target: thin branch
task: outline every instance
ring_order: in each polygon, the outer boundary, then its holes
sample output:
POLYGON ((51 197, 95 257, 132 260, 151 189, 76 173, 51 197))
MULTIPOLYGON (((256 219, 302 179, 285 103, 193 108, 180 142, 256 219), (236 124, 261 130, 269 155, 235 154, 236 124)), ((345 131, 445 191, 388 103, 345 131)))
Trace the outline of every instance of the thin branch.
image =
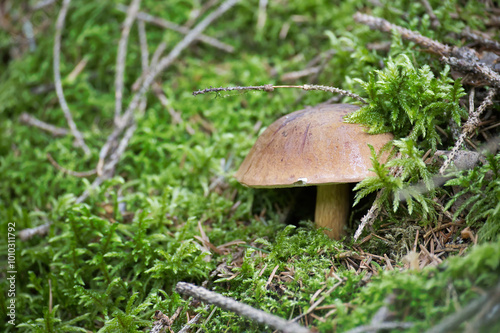
POLYGON ((126 148, 137 127, 135 123, 128 128, 120 142, 116 150, 110 157, 109 161, 105 164, 103 172, 105 174, 113 174, 114 170, 126 148))
POLYGON ((25 241, 30 239, 36 235, 37 235, 41 236, 47 234, 49 230, 52 223, 53 222, 48 222, 44 224, 34 228, 29 228, 21 230, 18 235, 21 241, 25 241))
POLYGON ((310 330, 298 324, 281 318, 257 309, 228 297, 223 296, 217 293, 208 290, 202 287, 195 286, 195 285, 183 282, 179 282, 176 286, 175 291, 180 294, 191 296, 200 300, 206 303, 213 304, 225 310, 230 311, 247 318, 260 324, 267 325, 275 329, 290 333, 308 333, 310 330))
POLYGON ((464 141, 476 128, 479 123, 479 118, 486 108, 488 106, 493 104, 492 100, 497 91, 494 89, 490 89, 487 96, 476 110, 471 113, 467 121, 463 126, 461 135, 460 135, 446 161, 444 162, 439 171, 439 174, 443 174, 450 164, 453 161, 464 141))
POLYGON ((414 326, 414 324, 409 322, 382 322, 384 323, 373 324, 360 326, 350 330, 344 333, 361 333, 381 330, 408 329, 414 326))
POLYGON ((78 146, 82 148, 87 156, 91 153, 89 148, 85 143, 82 135, 77 128, 75 123, 73 120, 71 113, 64 96, 60 73, 60 59, 61 37, 65 19, 69 6, 71 0, 64 0, 57 19, 55 37, 53 52, 53 58, 54 78, 56 91, 59 101, 61 107, 72 134, 74 136, 78 146))
POLYGON ((500 50, 500 43, 496 41, 490 39, 486 37, 474 32, 468 27, 467 27, 461 32, 461 36, 478 43, 485 48, 491 50, 500 50))
POLYGON ((378 18, 368 15, 357 12, 353 17, 356 22, 368 25, 370 28, 378 30, 389 33, 394 30, 398 32, 401 36, 404 39, 412 41, 427 48, 436 53, 444 55, 448 55, 452 53, 452 48, 448 46, 423 36, 419 33, 399 26, 391 23, 383 19, 378 18))
MULTIPOLYGON (((141 50, 141 59, 142 73, 148 72, 149 64, 149 51, 147 42, 147 38, 145 24, 143 21, 139 20, 137 23, 139 38, 141 50)), ((147 104, 147 100, 146 96, 143 96, 140 103, 139 108, 139 112, 142 113, 145 111, 147 104)))
POLYGON ((267 17, 267 10, 268 0, 259 0, 259 5, 258 14, 257 25, 256 27, 258 31, 261 31, 264 27, 266 23, 267 17))
POLYGON ((69 175, 81 178, 92 176, 96 174, 96 170, 91 170, 82 172, 78 172, 67 169, 58 164, 51 155, 50 153, 47 153, 47 158, 52 165, 57 169, 62 172, 69 175))
MULTIPOLYGON (((378 216, 380 210, 379 204, 381 195, 385 189, 381 189, 377 194, 376 198, 368 212, 364 215, 359 226, 355 233, 354 238, 355 242, 360 237, 366 225, 372 225, 378 216)), ((392 167, 390 170, 390 174, 395 177, 401 176, 402 171, 402 167, 392 167)), ((397 152, 395 158, 400 158, 401 154, 397 152)))
MULTIPOLYGON (((192 327, 194 325, 200 320, 203 314, 204 313, 200 312, 187 323, 186 324, 178 333, 187 333, 192 327)), ((208 304, 205 308, 205 311, 209 311, 208 310, 210 306, 208 304)))
MULTIPOLYGON (((168 21, 161 18, 155 17, 151 15, 144 12, 139 12, 137 15, 137 19, 146 22, 154 24, 163 28, 172 30, 181 33, 185 35, 189 33, 190 29, 176 24, 168 21)), ((234 53, 234 47, 206 35, 200 34, 196 39, 202 42, 229 53, 234 53)), ((116 7, 119 11, 125 12, 127 11, 127 7, 119 3, 116 7)))
POLYGON ((339 286, 345 282, 341 279, 339 282, 334 285, 328 290, 324 293, 322 295, 316 302, 315 301, 307 311, 296 317, 291 321, 295 321, 294 322, 305 316, 306 316, 311 313, 323 302, 325 298, 329 295, 339 286))
POLYGON ((34 6, 30 8, 34 11, 41 9, 54 3, 56 1, 54 0, 39 0, 34 6))
POLYGON ((150 70, 150 69, 155 67, 158 63, 160 58, 168 45, 165 42, 161 42, 157 47, 154 53, 153 54, 152 58, 147 70, 143 70, 141 74, 136 80, 132 86, 132 91, 135 92, 140 88, 144 79, 150 70))
POLYGON ((478 75, 490 85, 500 89, 500 75, 485 64, 480 62, 477 53, 472 49, 465 47, 451 47, 443 44, 424 36, 419 33, 399 26, 391 23, 385 20, 357 12, 353 17, 355 21, 367 25, 371 28, 385 32, 397 31, 402 38, 416 43, 428 49, 433 52, 442 55, 440 60, 448 64, 457 71, 472 73, 478 75))
POLYGON ((495 87, 496 88, 500 88, 500 74, 499 74, 485 64, 474 60, 474 61, 459 58, 455 57, 449 57, 443 56, 440 60, 448 64, 457 71, 473 73, 473 74, 480 75, 482 79, 486 81, 487 84, 495 87))
POLYGON ((141 62, 142 70, 143 72, 148 71, 147 70, 149 66, 149 51, 147 41, 147 36, 144 22, 139 20, 137 23, 139 38, 140 45, 141 49, 141 62))
POLYGON ((91 193, 91 191, 94 191, 97 187, 101 185, 105 179, 103 175, 103 177, 99 177, 99 175, 92 183, 90 187, 91 188, 86 189, 76 200, 75 203, 79 204, 85 201, 91 193))
POLYGON ((378 192, 376 199, 367 213, 363 216, 357 229, 354 236, 354 240, 356 241, 358 240, 367 224, 372 225, 375 220, 378 216, 379 207, 378 200, 381 194, 384 189, 383 189, 378 192))
POLYGON ((50 133, 55 136, 64 136, 68 134, 68 130, 64 128, 57 127, 39 120, 25 112, 23 112, 20 117, 19 119, 22 123, 39 128, 50 133))
POLYGON ((496 287, 491 290, 475 300, 471 302, 464 307, 460 310, 444 318, 440 323, 430 329, 425 333, 433 333, 450 332, 457 331, 460 326, 465 320, 469 320, 476 314, 481 311, 482 307, 490 301, 495 299, 498 303, 498 299, 500 296, 500 284, 497 284, 496 287))
POLYGON ((434 13, 433 9, 428 0, 421 0, 422 4, 423 4, 425 9, 431 20, 431 24, 433 28, 437 28, 441 26, 440 22, 439 21, 434 13))
POLYGON ((172 64, 174 60, 178 57, 183 50, 187 47, 215 20, 237 3, 240 0, 227 0, 211 13, 186 35, 184 39, 176 45, 168 55, 161 59, 157 65, 146 75, 139 90, 134 95, 127 109, 121 118, 120 122, 108 138, 106 143, 102 148, 99 155, 99 161, 97 167, 98 175, 102 175, 105 160, 108 155, 110 149, 124 130, 130 124, 133 117, 133 113, 137 108, 142 97, 147 91, 157 76, 172 64))
POLYGON ((194 96, 207 93, 212 92, 218 93, 222 91, 248 91, 252 90, 270 92, 274 91, 274 89, 283 88, 288 88, 308 90, 319 90, 327 92, 336 93, 350 97, 356 99, 362 103, 367 104, 367 102, 360 96, 345 90, 333 87, 318 85, 274 85, 269 84, 261 86, 246 86, 230 87, 208 88, 200 90, 193 92, 194 96))
POLYGON ((142 0, 133 0, 131 5, 128 9, 126 18, 124 22, 121 37, 119 41, 118 48, 116 65, 115 88, 115 111, 114 120, 115 124, 119 124, 120 120, 122 108, 123 90, 124 82, 124 71, 128 39, 132 25, 139 10, 140 2, 142 0))

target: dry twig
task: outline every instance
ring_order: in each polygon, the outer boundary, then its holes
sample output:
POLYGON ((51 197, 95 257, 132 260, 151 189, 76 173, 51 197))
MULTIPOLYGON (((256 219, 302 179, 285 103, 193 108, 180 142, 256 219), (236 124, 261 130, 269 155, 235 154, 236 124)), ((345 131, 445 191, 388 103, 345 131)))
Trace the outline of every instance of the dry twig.
POLYGON ((139 10, 140 2, 142 0, 133 0, 131 5, 128 9, 126 18, 124 22, 120 40, 119 41, 118 48, 116 65, 115 86, 115 110, 114 121, 117 125, 120 121, 122 106, 123 93, 124 79, 124 73, 126 54, 128 39, 132 25, 139 10))
MULTIPOLYGON (((188 28, 181 26, 169 21, 151 15, 143 12, 138 12, 137 17, 140 21, 142 21, 154 24, 165 29, 169 29, 187 35, 190 31, 188 28)), ((201 34, 195 39, 229 53, 234 53, 234 47, 218 40, 212 37, 205 35, 201 34)), ((118 4, 116 7, 119 11, 126 12, 128 7, 121 4, 118 4)))
POLYGON ((39 128, 50 133, 55 136, 64 136, 68 134, 68 130, 64 128, 57 127, 39 120, 25 112, 23 113, 22 113, 19 119, 22 123, 39 128))
POLYGON ((86 155, 90 155, 90 150, 84 141, 83 135, 81 133, 77 128, 68 105, 65 99, 62 86, 60 71, 61 37, 65 19, 71 0, 64 0, 57 19, 55 37, 53 51, 53 66, 55 86, 59 102, 67 122, 78 146, 81 147, 86 155))
POLYGON ((449 164, 453 161, 464 141, 475 130, 479 123, 479 116, 483 113, 487 106, 494 104, 492 100, 496 93, 496 89, 490 89, 487 96, 483 101, 479 107, 475 111, 469 110, 471 112, 467 121, 463 126, 461 134, 456 142, 454 147, 449 155, 447 160, 444 162, 439 171, 439 174, 444 174, 445 170, 448 168, 449 164))
POLYGON ((254 90, 259 91, 272 92, 276 89, 281 88, 288 88, 308 90, 319 90, 327 92, 335 93, 347 96, 356 99, 361 102, 367 105, 367 102, 360 96, 345 90, 333 87, 326 86, 320 85, 276 85, 266 84, 268 85, 256 86, 244 86, 230 87, 208 88, 201 90, 193 92, 194 96, 207 93, 213 92, 218 93, 222 91, 247 91, 254 90))
POLYGON ((51 155, 52 154, 47 153, 47 158, 52 165, 57 169, 62 172, 69 175, 81 178, 92 176, 96 174, 96 170, 91 170, 82 172, 78 172, 67 169, 58 164, 55 160, 51 155))
POLYGON ((117 140, 124 130, 133 123, 133 113, 137 108, 142 97, 147 91, 159 73, 163 72, 167 68, 168 68, 184 49, 190 45, 212 22, 237 3, 240 0, 227 0, 211 13, 186 35, 184 39, 177 44, 168 55, 159 60, 159 63, 150 70, 144 78, 140 88, 134 95, 128 107, 121 118, 122 119, 108 138, 105 144, 102 148, 99 155, 99 161, 97 165, 97 172, 100 177, 102 175, 105 163, 105 159, 108 157, 110 149, 116 145, 117 140))
POLYGON ((475 315, 477 314, 476 323, 480 325, 477 326, 481 326, 477 321, 484 323, 485 309, 491 311, 495 307, 500 307, 500 283, 498 283, 494 288, 477 299, 471 302, 460 310, 453 314, 443 319, 440 323, 425 332, 428 333, 456 332, 464 321, 469 320, 475 315))
MULTIPOLYGON (((182 329, 177 332, 178 333, 187 333, 192 327, 194 325, 200 320, 202 316, 202 312, 200 312, 187 323, 186 324, 182 329)), ((209 307, 208 304, 205 308, 205 311, 208 311, 209 307)))
POLYGON ((230 311, 254 321, 260 324, 267 325, 275 329, 290 333, 306 333, 311 332, 306 328, 293 322, 288 321, 281 318, 257 309, 228 297, 223 296, 217 293, 207 290, 207 289, 183 282, 179 282, 174 290, 178 293, 194 297, 206 303, 213 304, 223 309, 230 311))
POLYGON ((421 0, 422 4, 423 4, 425 9, 431 20, 431 24, 433 28, 437 28, 441 25, 439 21, 434 13, 433 9, 428 0, 421 0))

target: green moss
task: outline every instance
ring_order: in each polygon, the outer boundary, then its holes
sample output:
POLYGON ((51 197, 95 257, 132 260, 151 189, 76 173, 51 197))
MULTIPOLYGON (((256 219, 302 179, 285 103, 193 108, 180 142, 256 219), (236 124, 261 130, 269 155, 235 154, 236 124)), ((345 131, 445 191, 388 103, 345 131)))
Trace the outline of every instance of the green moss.
MULTIPOLYGON (((122 1, 93 1, 72 0, 62 38, 61 70, 65 95, 75 120, 93 153, 88 157, 73 145, 73 136, 57 137, 17 121, 23 111, 59 127, 68 127, 52 87, 52 53, 55 24, 60 1, 32 15, 38 48, 14 58, 9 52, 14 47, 23 50, 16 36, 23 36, 19 13, 24 11, 23 2, 11 2, 11 34, 0 30, 0 225, 4 236, 9 222, 15 222, 16 232, 52 222, 48 235, 16 242, 16 328, 0 322, 0 330, 29 332, 140 331, 148 328, 157 309, 170 316, 181 306, 185 307, 172 327, 176 332, 185 324, 186 312, 201 311, 172 290, 178 281, 209 284, 214 290, 285 318, 294 318, 310 308, 311 296, 322 288, 332 288, 338 280, 328 275, 333 266, 343 282, 325 298, 322 304, 336 305, 337 312, 324 322, 312 321, 321 331, 344 330, 368 322, 396 285, 401 286, 397 301, 405 304, 398 316, 402 320, 419 320, 418 328, 426 328, 456 309, 445 292, 452 275, 462 305, 476 296, 472 286, 487 288, 494 283, 498 259, 497 243, 486 243, 465 258, 450 260, 446 272, 435 271, 390 273, 381 272, 371 280, 346 269, 334 256, 353 249, 348 243, 331 241, 304 220, 296 228, 280 222, 291 198, 285 191, 261 191, 242 187, 231 177, 261 131, 283 114, 330 99, 322 92, 310 92, 297 102, 300 91, 278 90, 270 94, 255 92, 220 97, 191 95, 192 91, 212 86, 252 85, 281 82, 280 74, 303 69, 313 58, 333 48, 334 57, 323 56, 324 69, 317 78, 318 83, 329 84, 363 94, 358 78, 374 94, 368 107, 386 112, 374 118, 379 129, 390 127, 392 121, 397 119, 398 147, 407 157, 391 163, 404 167, 403 179, 383 178, 390 164, 374 166, 383 182, 369 184, 359 193, 368 194, 389 184, 395 192, 405 189, 404 185, 427 179, 433 171, 416 162, 428 147, 441 147, 431 125, 443 123, 462 114, 456 103, 462 91, 458 81, 451 82, 438 60, 394 36, 390 52, 369 50, 366 44, 387 41, 389 37, 351 20, 356 10, 367 11, 436 39, 457 42, 447 36, 467 26, 482 28, 483 6, 472 0, 462 8, 456 1, 430 1, 443 26, 433 30, 421 2, 384 0, 379 7, 359 1, 268 2, 266 27, 256 32, 258 1, 242 2, 208 28, 206 33, 236 47, 233 55, 196 42, 158 80, 173 109, 179 112, 184 122, 174 125, 170 114, 152 93, 147 95, 148 106, 144 114, 136 114, 138 127, 116 169, 115 177, 90 190, 93 176, 81 179, 61 172, 49 163, 47 153, 66 169, 81 171, 95 169, 99 150, 112 130, 116 49, 125 15, 114 7, 122 1), (247 244, 231 246, 220 254, 210 252, 194 236, 201 236, 200 225, 214 247, 239 239, 247 244), (86 67, 74 80, 67 77, 82 59, 86 61, 86 67), (403 83, 399 100, 387 90, 398 83, 403 83), (83 204, 74 201, 87 189, 92 193, 83 204), (219 267, 227 268, 226 275, 210 275, 219 267), (382 103, 382 95, 390 97, 388 107, 382 103), (278 277, 267 283, 274 268, 278 277), (279 34, 289 25, 287 37, 279 34), (213 179, 223 179, 214 189, 213 179)), ((143 0, 141 10, 183 25, 198 2, 143 0)), ((263 331, 261 327, 219 308, 208 322, 199 324, 208 331, 263 331)), ((134 25, 128 42, 124 98, 125 106, 131 97, 130 87, 141 73, 139 39, 134 25)), ((177 33, 146 24, 150 55, 161 41, 168 43, 167 53, 182 37, 177 33)), ((414 200, 413 208, 395 210, 393 220, 413 214, 433 216, 428 197, 409 196, 414 200)), ((491 212, 492 230, 486 240, 495 240, 497 208, 485 199, 475 210, 491 212)), ((0 274, 0 315, 6 318, 7 286, 4 270, 0 274)), ((469 174, 460 180, 469 182, 476 193, 488 183, 479 175, 469 174)), ((0 236, 0 253, 6 253, 8 239, 0 236)), ((378 251, 403 253, 386 243, 378 251)), ((496 177, 486 193, 496 195, 496 177)), ((0 257, 0 267, 7 268, 7 257, 0 257)), ((394 196, 386 198, 392 212, 394 196)), ((311 83, 307 76, 296 83, 311 83)), ((329 310, 318 310, 317 315, 325 315, 329 310)), ((484 169, 493 170, 496 164, 491 163, 484 169)))

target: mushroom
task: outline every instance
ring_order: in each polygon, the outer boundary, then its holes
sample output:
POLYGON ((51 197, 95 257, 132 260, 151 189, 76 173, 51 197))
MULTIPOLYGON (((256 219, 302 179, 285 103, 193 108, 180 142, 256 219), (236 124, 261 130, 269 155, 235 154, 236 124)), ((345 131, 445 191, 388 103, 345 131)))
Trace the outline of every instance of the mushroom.
POLYGON ((294 112, 284 116, 273 123, 262 133, 236 173, 235 178, 244 185, 255 188, 278 188, 317 185, 317 195, 315 213, 315 222, 318 227, 326 228, 325 233, 331 238, 339 240, 343 235, 349 216, 349 183, 355 183, 375 174, 368 169, 372 167, 370 150, 367 144, 371 144, 377 152, 394 137, 389 133, 374 135, 367 134, 362 126, 343 122, 344 116, 359 109, 358 105, 334 104, 332 105, 323 105, 294 112))

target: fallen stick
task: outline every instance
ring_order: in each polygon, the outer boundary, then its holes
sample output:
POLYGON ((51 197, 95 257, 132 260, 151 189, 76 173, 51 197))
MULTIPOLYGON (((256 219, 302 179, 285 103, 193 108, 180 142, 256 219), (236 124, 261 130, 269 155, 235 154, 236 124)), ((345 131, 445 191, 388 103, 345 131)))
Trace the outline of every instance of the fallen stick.
POLYGON ((56 91, 60 105, 65 117, 72 134, 74 137, 78 146, 84 151, 85 155, 90 155, 91 152, 89 148, 85 143, 82 133, 78 129, 74 121, 70 110, 64 95, 61 78, 60 67, 61 37, 66 16, 71 0, 64 0, 57 19, 56 28, 53 51, 53 68, 55 85, 56 91))
POLYGON ((191 296, 206 303, 213 304, 225 310, 230 311, 259 323, 287 333, 310 333, 310 330, 296 323, 288 321, 279 317, 254 308, 246 304, 237 301, 233 299, 208 290, 202 287, 195 286, 195 285, 183 282, 179 282, 176 286, 175 291, 180 294, 191 296))
MULTIPOLYGON (((183 34, 185 35, 189 33, 190 29, 176 24, 158 17, 153 16, 144 12, 137 12, 137 19, 146 22, 156 25, 165 29, 169 29, 183 34)), ((220 41, 215 38, 202 34, 200 34, 196 39, 202 42, 224 51, 230 53, 234 53, 234 47, 220 41)), ((128 7, 122 4, 118 4, 116 7, 119 11, 123 12, 127 12, 128 7)))

